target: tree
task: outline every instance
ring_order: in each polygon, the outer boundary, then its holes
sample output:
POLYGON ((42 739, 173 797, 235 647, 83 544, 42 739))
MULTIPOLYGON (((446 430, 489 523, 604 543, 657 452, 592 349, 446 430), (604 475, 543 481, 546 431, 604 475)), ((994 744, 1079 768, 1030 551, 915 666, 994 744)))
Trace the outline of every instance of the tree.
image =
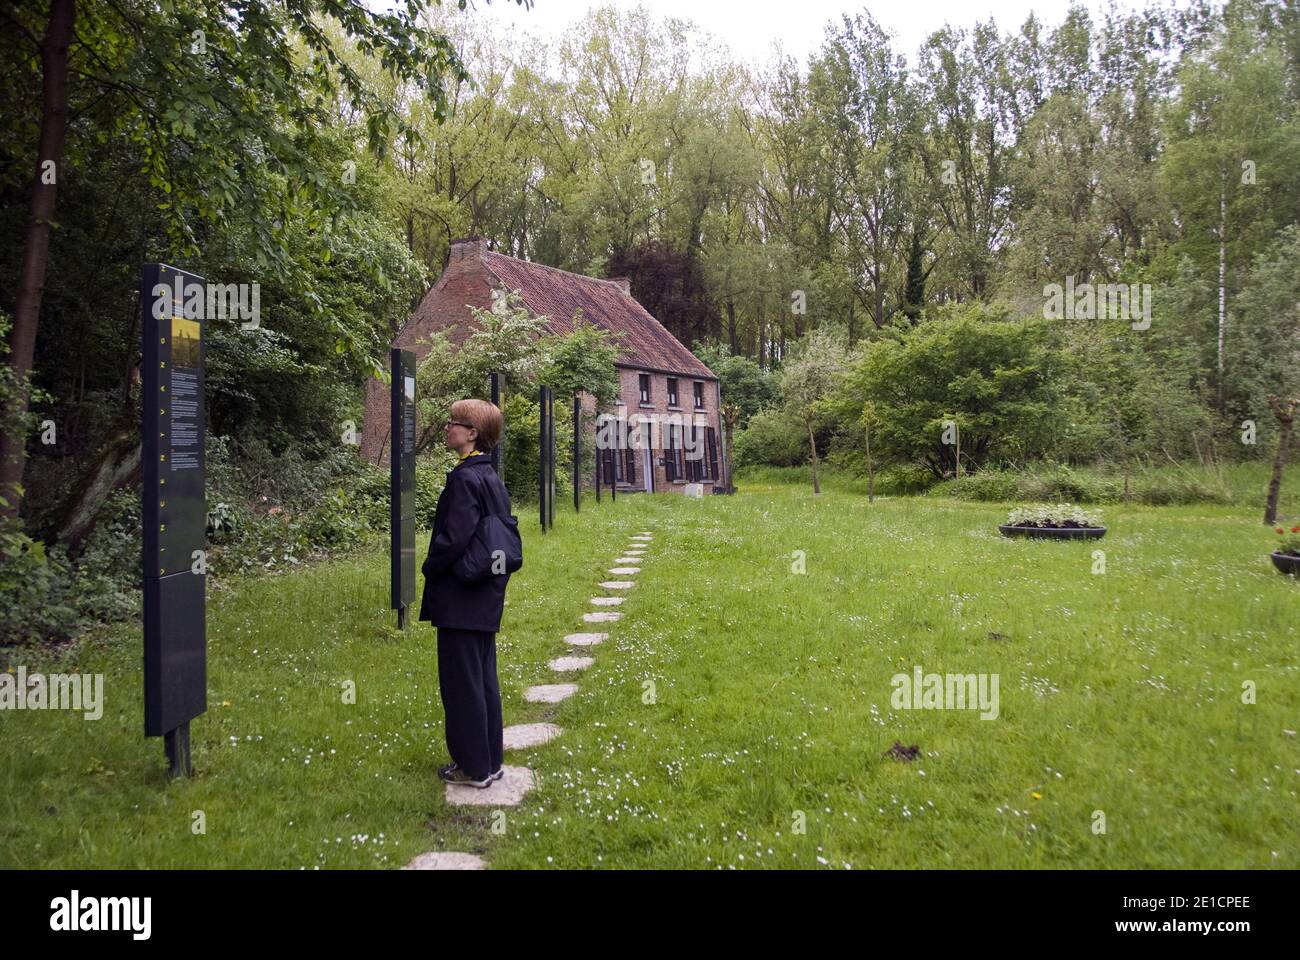
POLYGON ((1013 322, 987 318, 976 308, 950 319, 933 319, 912 327, 899 327, 895 336, 865 344, 823 406, 843 423, 857 422, 863 409, 872 409, 874 449, 883 458, 898 463, 916 463, 927 467, 938 479, 956 472, 955 447, 944 442, 945 421, 960 423, 964 457, 970 469, 1046 449, 1057 426, 1059 388, 1056 382, 1060 364, 1053 355, 1048 327, 1044 321, 1013 322))
POLYGON ((1300 399, 1284 398, 1271 394, 1267 401, 1279 425, 1279 436, 1270 479, 1264 517, 1264 523, 1269 526, 1276 522, 1278 501, 1283 470, 1289 454, 1289 447, 1296 410, 1300 405, 1300 399))
POLYGON ((833 389, 847 361, 846 349, 834 337, 823 331, 815 331, 799 344, 799 348, 783 364, 780 376, 781 392, 785 405, 801 420, 808 438, 814 495, 820 493, 818 468, 819 464, 814 427, 819 413, 819 405, 833 389))
MULTIPOLYGON (((329 233, 332 215, 352 208, 344 176, 320 166, 313 132, 340 98, 364 115, 369 148, 382 153, 391 131, 406 125, 338 54, 323 23, 330 18, 366 52, 377 57, 398 81, 425 91, 439 115, 445 110, 442 72, 465 73, 447 40, 417 23, 429 0, 412 0, 392 13, 374 13, 360 0, 283 0, 251 6, 237 17, 223 0, 192 0, 183 8, 160 8, 138 1, 83 0, 84 27, 78 29, 75 0, 52 0, 45 18, 31 1, 10 21, 40 49, 42 64, 40 134, 10 342, 10 364, 20 384, 19 408, 26 411, 26 382, 35 347, 63 147, 73 79, 87 98, 112 97, 122 106, 117 132, 132 139, 143 150, 143 173, 161 195, 174 254, 196 253, 196 225, 220 222, 238 208, 257 210, 253 240, 259 265, 285 277, 291 259, 284 231, 299 221, 329 233), (272 166, 285 177, 275 192, 258 192, 258 180, 245 172, 272 166), (44 38, 37 44, 33 27, 38 18, 45 21, 44 38)), ((0 489, 11 515, 18 510, 26 458, 26 437, 7 430, 0 434, 0 489)))

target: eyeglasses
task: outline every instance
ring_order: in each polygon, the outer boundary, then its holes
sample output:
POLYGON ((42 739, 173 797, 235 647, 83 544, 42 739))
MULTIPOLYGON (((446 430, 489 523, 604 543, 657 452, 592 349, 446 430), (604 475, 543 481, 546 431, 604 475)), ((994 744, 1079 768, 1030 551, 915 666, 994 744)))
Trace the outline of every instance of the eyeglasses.
POLYGON ((448 420, 443 423, 443 429, 454 425, 463 427, 467 429, 476 429, 470 424, 459 421, 452 420, 448 420))

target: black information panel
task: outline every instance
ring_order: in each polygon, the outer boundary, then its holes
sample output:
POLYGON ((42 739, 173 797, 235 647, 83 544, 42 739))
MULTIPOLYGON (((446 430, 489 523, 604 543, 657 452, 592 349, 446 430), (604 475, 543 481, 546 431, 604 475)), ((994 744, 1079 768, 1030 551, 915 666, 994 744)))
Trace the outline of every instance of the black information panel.
POLYGON ((204 364, 206 280, 162 264, 150 263, 142 268, 140 296, 142 316, 142 472, 145 736, 162 736, 206 711, 205 554, 204 364))
POLYGON ((413 352, 394 348, 391 352, 391 436, 390 477, 391 583, 392 607, 400 611, 412 604, 415 597, 415 477, 416 409, 415 398, 416 364, 413 352))

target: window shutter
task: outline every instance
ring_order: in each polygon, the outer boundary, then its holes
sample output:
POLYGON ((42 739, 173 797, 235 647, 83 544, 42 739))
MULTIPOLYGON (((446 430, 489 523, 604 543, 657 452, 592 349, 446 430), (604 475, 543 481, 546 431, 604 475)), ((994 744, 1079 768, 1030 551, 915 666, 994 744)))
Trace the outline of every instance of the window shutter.
POLYGON ((673 453, 675 460, 675 473, 678 478, 684 478, 686 474, 683 443, 682 425, 676 425, 675 429, 678 440, 675 445, 673 453))
POLYGON ((719 477, 718 470, 716 437, 714 428, 710 426, 706 428, 706 442, 709 470, 709 478, 716 481, 719 477))
POLYGON ((636 477, 636 464, 635 459, 637 448, 632 447, 628 447, 623 450, 626 479, 627 484, 634 484, 637 482, 636 477))

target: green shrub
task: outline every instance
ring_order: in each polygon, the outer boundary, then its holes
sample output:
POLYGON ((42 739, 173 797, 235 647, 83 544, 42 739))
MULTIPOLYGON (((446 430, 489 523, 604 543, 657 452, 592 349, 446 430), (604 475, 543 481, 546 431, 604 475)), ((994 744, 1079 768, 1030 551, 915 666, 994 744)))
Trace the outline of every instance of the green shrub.
POLYGON ((806 430, 799 419, 783 408, 768 408, 754 415, 745 429, 736 432, 734 439, 733 462, 737 467, 751 465, 794 466, 808 462, 810 454, 806 430))
POLYGON ((66 638, 76 630, 81 620, 75 604, 69 566, 60 548, 47 550, 44 544, 27 536, 18 521, 0 517, 0 643, 23 643, 66 638))

